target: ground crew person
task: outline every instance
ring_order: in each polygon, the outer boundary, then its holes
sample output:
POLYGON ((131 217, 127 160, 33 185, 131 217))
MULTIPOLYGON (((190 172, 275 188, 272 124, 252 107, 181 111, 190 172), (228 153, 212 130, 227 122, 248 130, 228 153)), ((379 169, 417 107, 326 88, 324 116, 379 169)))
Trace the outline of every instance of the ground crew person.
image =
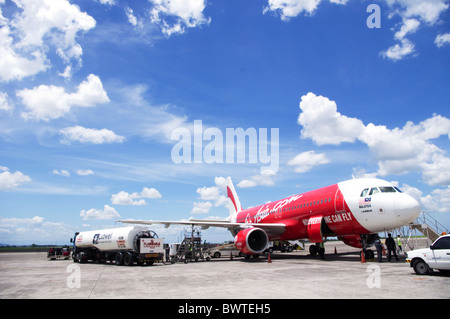
POLYGON ((388 237, 385 242, 386 246, 388 250, 388 260, 390 263, 391 259, 391 254, 393 253, 397 261, 399 260, 396 251, 396 246, 395 242, 390 233, 388 233, 388 237))
POLYGON ((377 256, 378 262, 382 262, 382 244, 380 240, 380 238, 381 237, 377 236, 374 243, 377 251, 377 256))
POLYGON ((403 252, 402 249, 402 245, 400 235, 398 235, 397 238, 397 245, 399 249, 399 252, 403 252))

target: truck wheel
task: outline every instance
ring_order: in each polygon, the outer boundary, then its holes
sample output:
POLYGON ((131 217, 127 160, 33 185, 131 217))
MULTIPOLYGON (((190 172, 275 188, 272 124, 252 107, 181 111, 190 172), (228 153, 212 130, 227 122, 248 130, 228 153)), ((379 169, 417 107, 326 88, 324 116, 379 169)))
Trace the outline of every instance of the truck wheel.
POLYGON ((77 254, 78 257, 77 258, 79 263, 83 263, 87 260, 85 260, 85 256, 84 252, 81 252, 77 254))
POLYGON ((427 264, 422 260, 418 260, 414 263, 413 268, 414 270, 417 275, 427 275, 431 273, 431 270, 427 264))
POLYGON ((123 256, 123 261, 124 265, 129 266, 133 265, 134 261, 134 256, 130 253, 129 252, 127 253, 123 256))
POLYGON ((215 252, 214 254, 214 258, 220 258, 221 257, 221 253, 219 252, 215 252))
POLYGON ((123 263, 123 254, 121 253, 117 253, 115 257, 115 261, 116 265, 122 265, 123 263))

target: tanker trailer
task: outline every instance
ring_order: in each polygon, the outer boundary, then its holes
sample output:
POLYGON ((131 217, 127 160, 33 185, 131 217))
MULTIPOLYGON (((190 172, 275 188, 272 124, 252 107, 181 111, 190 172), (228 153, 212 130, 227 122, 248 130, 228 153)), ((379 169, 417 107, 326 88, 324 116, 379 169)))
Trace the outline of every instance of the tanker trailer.
POLYGON ((101 262, 114 262, 118 265, 133 265, 134 263, 151 265, 157 260, 162 260, 164 255, 163 240, 158 238, 156 233, 144 227, 138 226, 133 227, 127 227, 107 229, 81 232, 77 232, 71 242, 73 242, 73 248, 72 257, 75 262, 83 263, 88 261, 101 262))

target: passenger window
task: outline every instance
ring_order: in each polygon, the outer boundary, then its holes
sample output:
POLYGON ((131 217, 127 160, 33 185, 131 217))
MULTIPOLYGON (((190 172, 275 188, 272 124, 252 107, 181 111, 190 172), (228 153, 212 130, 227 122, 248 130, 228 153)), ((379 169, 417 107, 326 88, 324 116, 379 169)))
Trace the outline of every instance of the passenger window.
POLYGON ((369 196, 374 195, 378 193, 379 193, 379 192, 378 188, 374 187, 373 189, 372 187, 369 193, 369 196))
POLYGON ((370 188, 367 188, 362 191, 360 196, 362 197, 366 197, 368 193, 369 189, 370 188))

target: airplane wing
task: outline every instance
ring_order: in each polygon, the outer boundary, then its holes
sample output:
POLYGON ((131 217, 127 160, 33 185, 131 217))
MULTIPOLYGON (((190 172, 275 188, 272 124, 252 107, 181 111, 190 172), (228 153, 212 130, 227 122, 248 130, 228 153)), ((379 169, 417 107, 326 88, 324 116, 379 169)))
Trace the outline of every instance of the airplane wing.
POLYGON ((143 220, 118 220, 118 222, 130 224, 145 224, 143 225, 162 224, 167 228, 171 225, 199 226, 203 229, 207 229, 210 227, 218 227, 225 228, 229 229, 233 234, 240 230, 249 228, 253 227, 257 227, 263 229, 269 234, 278 235, 284 232, 286 225, 281 223, 234 223, 224 220, 199 220, 195 220, 177 221, 165 221, 143 220))

